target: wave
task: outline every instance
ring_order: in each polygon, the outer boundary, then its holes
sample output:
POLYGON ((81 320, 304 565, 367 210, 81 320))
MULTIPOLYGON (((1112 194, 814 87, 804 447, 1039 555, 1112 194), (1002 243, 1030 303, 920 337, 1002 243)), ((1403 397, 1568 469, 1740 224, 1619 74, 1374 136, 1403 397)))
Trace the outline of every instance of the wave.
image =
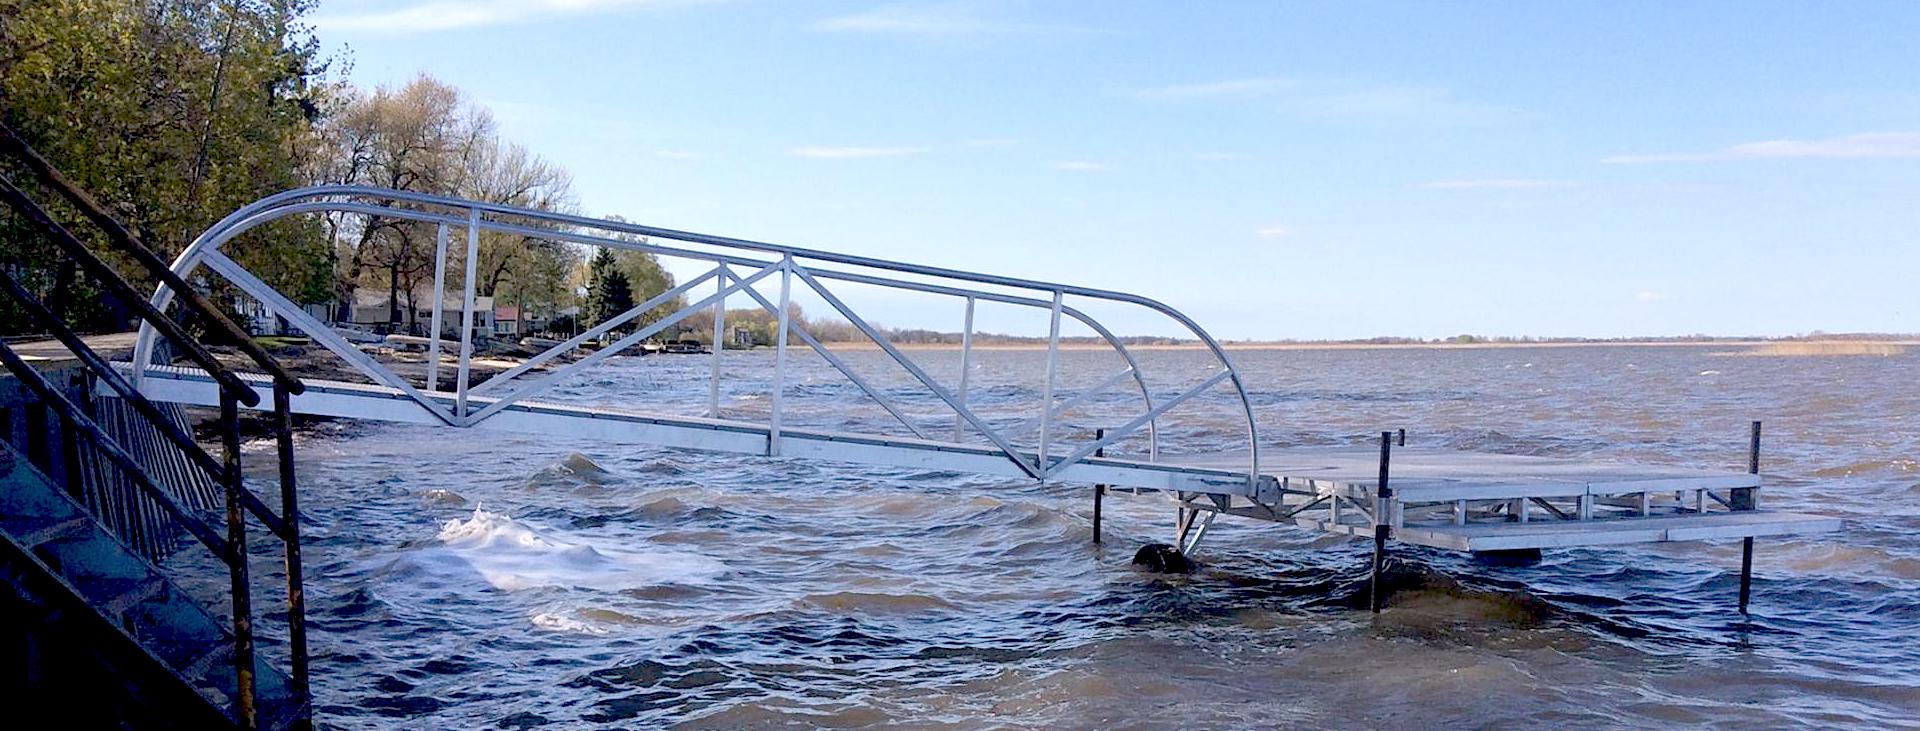
POLYGON ((463 562, 495 589, 515 591, 539 587, 585 588, 612 592, 669 583, 704 583, 716 580, 727 568, 717 560, 689 553, 668 551, 634 551, 601 547, 552 538, 506 515, 476 508, 470 518, 445 522, 437 537, 441 546, 422 550, 424 560, 445 556, 463 562))

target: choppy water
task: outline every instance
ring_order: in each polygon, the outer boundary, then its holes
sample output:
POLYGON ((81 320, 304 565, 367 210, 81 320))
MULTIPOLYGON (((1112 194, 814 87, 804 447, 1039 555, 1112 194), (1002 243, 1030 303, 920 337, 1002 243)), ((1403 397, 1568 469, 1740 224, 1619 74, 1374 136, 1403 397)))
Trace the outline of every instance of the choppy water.
MULTIPOLYGON (((1439 551, 1399 550, 1389 610, 1377 617, 1356 609, 1368 546, 1265 523, 1222 519, 1202 549, 1203 573, 1179 578, 1142 573, 1128 564, 1139 543, 1170 539, 1173 509, 1157 498, 1110 498, 1104 546, 1091 544, 1089 488, 1012 482, 963 474, 774 460, 471 431, 371 425, 301 443, 317 707, 325 728, 904 726, 920 728, 1227 728, 1305 724, 1345 727, 1915 726, 1920 720, 1920 357, 1731 357, 1694 347, 1239 352, 1266 444, 1360 444, 1383 429, 1408 428, 1416 445, 1740 469, 1748 419, 1765 419, 1768 502, 1847 519, 1845 534, 1758 543, 1752 621, 1734 612, 1738 543, 1550 551, 1538 565, 1499 569, 1439 551)), ((697 408, 706 398, 704 357, 623 358, 563 389, 564 401, 697 408)), ((785 397, 789 423, 901 432, 822 361, 796 358, 785 397)), ((973 400, 1008 424, 1037 401, 1042 354, 1004 351, 983 357, 973 400)), ((1168 452, 1233 449, 1245 432, 1225 391, 1169 416, 1160 436, 1168 452)), ((1142 356, 1162 399, 1209 373, 1201 353, 1159 351, 1142 356)), ((952 426, 871 351, 846 356, 880 387, 907 400, 929 429, 952 426)), ((1070 428, 1117 425, 1139 403, 1122 390, 1071 416, 1070 428)), ((1114 364, 1071 353, 1062 398, 1108 375, 1114 364)), ((765 413, 766 385, 746 377, 723 395, 735 413, 765 413)), ((729 374, 766 376, 770 353, 729 354, 729 374)), ((954 353, 915 354, 950 379, 954 353)))

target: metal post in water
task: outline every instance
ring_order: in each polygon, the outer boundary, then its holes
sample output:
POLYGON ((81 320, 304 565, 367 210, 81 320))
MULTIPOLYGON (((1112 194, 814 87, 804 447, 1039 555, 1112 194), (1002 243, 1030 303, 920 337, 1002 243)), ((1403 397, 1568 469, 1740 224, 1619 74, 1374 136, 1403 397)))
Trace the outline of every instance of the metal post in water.
POLYGON ((275 382, 274 393, 275 427, 278 451, 282 508, 281 517, 287 533, 282 536, 288 589, 288 636, 291 659, 291 679, 296 697, 305 698, 310 695, 309 678, 309 661, 304 620, 305 609, 303 567, 300 532, 300 513, 298 505, 290 401, 291 396, 284 384, 275 382))
POLYGON ((234 658, 236 678, 236 706, 244 729, 257 728, 255 700, 255 667, 249 577, 249 552, 247 548, 243 499, 244 479, 241 467, 237 400, 231 392, 222 391, 220 397, 223 462, 228 554, 225 558, 229 568, 234 638, 234 658))
POLYGON ((770 417, 768 456, 778 456, 782 410, 781 398, 784 385, 784 373, 790 322, 790 293, 792 256, 788 255, 781 262, 781 283, 776 341, 775 373, 770 402, 770 417))
POLYGON ((426 385, 429 392, 437 390, 437 373, 440 357, 444 304, 444 285, 448 232, 446 224, 442 223, 437 226, 436 242, 433 307, 431 318, 431 330, 426 385))
MULTIPOLYGON (((1750 536, 1743 538, 1741 575, 1739 588, 1738 607, 1741 614, 1747 615, 1750 596, 1754 539, 1750 536)), ((1757 420, 1751 423, 1748 465, 1748 473, 1758 475, 1760 463, 1759 453, 1762 422, 1757 420)), ((1753 494, 1758 488, 1748 488, 1744 490, 1735 490, 1731 502, 1736 509, 1755 509, 1757 501, 1753 494), (1738 498, 1741 493, 1747 494, 1745 501, 1738 498), (1744 508, 1738 507, 1744 503, 1744 508)))
MULTIPOLYGON (((1100 544, 1101 538, 1102 501, 1107 487, 1103 484, 1095 484, 1094 489, 1093 512, 1092 519, 1093 543, 1100 544)), ((1104 439, 1105 428, 1098 428, 1096 432, 1096 442, 1104 439)), ((1095 457, 1104 457, 1104 447, 1095 450, 1095 457)))
POLYGON ((1389 485, 1390 457, 1393 444, 1393 433, 1383 431, 1381 438, 1379 468, 1374 515, 1374 548, 1371 567, 1370 592, 1370 607, 1372 612, 1377 614, 1381 611, 1383 597, 1380 585, 1387 539, 1390 529, 1387 513, 1391 492, 1389 485))
MULTIPOLYGON (((956 400, 960 410, 966 407, 971 366, 971 349, 976 298, 970 295, 966 299, 962 343, 962 347, 959 382, 956 400)), ((956 410, 954 429, 954 442, 960 442, 963 437, 964 415, 956 410)))

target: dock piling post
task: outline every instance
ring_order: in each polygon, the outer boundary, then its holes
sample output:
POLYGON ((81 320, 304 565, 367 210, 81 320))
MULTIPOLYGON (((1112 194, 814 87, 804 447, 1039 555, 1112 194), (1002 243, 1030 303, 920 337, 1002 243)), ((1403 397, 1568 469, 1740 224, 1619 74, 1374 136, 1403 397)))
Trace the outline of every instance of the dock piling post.
MULTIPOLYGON (((1738 601, 1738 609, 1743 616, 1749 614, 1748 609, 1751 592, 1752 564, 1754 541, 1753 536, 1743 537, 1742 554, 1742 562, 1738 601)), ((1748 463, 1748 474, 1759 474, 1759 452, 1762 422, 1755 419, 1751 424, 1748 463)), ((1755 494, 1758 488, 1746 488, 1733 491, 1730 502, 1735 509, 1755 509, 1757 501, 1755 494)))
POLYGON ((1397 430, 1397 446, 1404 447, 1406 444, 1406 429, 1401 428, 1397 430))
POLYGON ((1393 432, 1382 432, 1381 437, 1379 469, 1374 514, 1374 547, 1371 566, 1370 587, 1370 610, 1376 614, 1381 610, 1383 598, 1380 585, 1387 539, 1390 529, 1387 513, 1391 490, 1388 483, 1391 451, 1393 444, 1393 432))
MULTIPOLYGON (((1105 484, 1095 484, 1094 489, 1092 523, 1092 541, 1096 544, 1101 543, 1102 502, 1106 489, 1105 484)), ((1104 428, 1096 429, 1096 441, 1104 439, 1104 428)), ((1095 450, 1095 457, 1104 457, 1104 447, 1095 450)))

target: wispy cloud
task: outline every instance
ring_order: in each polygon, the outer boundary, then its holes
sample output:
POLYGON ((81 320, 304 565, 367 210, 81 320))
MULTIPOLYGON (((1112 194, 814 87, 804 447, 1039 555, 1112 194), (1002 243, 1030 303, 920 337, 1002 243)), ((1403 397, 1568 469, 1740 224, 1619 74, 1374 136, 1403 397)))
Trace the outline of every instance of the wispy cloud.
POLYGON ((1576 181, 1548 179, 1512 178, 1488 178, 1484 179, 1456 179, 1429 181, 1420 185, 1424 188, 1446 190, 1535 190, 1572 188, 1581 185, 1576 181))
POLYGON ((1276 239, 1283 238, 1290 235, 1292 231, 1289 227, 1282 225, 1275 224, 1258 227, 1254 230, 1254 237, 1261 239, 1276 239))
POLYGON ((1635 303, 1652 303, 1662 301, 1669 298, 1668 294, 1652 291, 1641 291, 1634 294, 1632 298, 1635 303))
POLYGON ((804 146, 789 150, 792 155, 805 158, 832 159, 852 159, 902 156, 923 153, 926 148, 912 147, 871 147, 849 146, 845 147, 823 146, 804 146))
POLYGON ((1169 100, 1254 96, 1301 88, 1311 82, 1301 77, 1267 77, 1225 80, 1144 88, 1136 90, 1133 95, 1140 99, 1169 100))
POLYGON ((1233 161, 1243 159, 1243 156, 1237 153, 1223 152, 1200 152, 1192 155, 1193 160, 1205 162, 1214 162, 1233 161))
POLYGON ((1054 170, 1073 172, 1098 172, 1111 171, 1117 169, 1114 165, 1103 163, 1087 161, 1065 161, 1052 164, 1054 170))
POLYGON ((1603 159, 1604 163, 1620 164, 1726 161, 1730 160, 1801 159, 1847 160, 1920 158, 1920 132, 1889 132, 1885 133, 1865 133, 1811 140, 1773 140, 1733 145, 1713 152, 1619 155, 1603 159))
POLYGON ((1130 95, 1136 99, 1167 102, 1207 100, 1259 100, 1289 114, 1340 120, 1405 121, 1456 124, 1500 124, 1537 119, 1542 115, 1522 108, 1467 99, 1444 87, 1300 76, 1275 76, 1235 79, 1134 89, 1130 95))
POLYGON ((378 9, 315 16, 314 23, 318 29, 329 31, 357 31, 387 33, 416 33, 537 20, 553 17, 586 15, 635 7, 690 4, 701 0, 422 0, 405 4, 383 2, 378 9))
POLYGON ((900 4, 888 5, 857 13, 824 19, 811 24, 814 30, 834 32, 931 36, 988 35, 1031 35, 1087 32, 1087 29, 1056 25, 1029 23, 990 17, 975 3, 948 2, 932 4, 900 4))

